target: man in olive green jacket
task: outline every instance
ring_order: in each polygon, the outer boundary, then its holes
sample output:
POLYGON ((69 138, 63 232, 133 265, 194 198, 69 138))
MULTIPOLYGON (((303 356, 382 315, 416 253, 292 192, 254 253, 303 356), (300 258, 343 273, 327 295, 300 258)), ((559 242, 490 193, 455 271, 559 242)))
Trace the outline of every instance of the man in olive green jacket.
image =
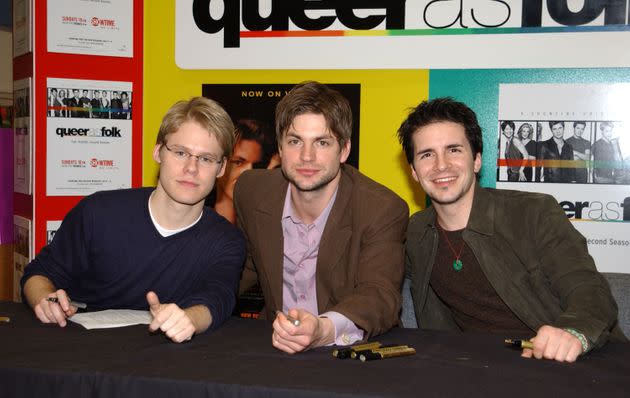
POLYGON ((406 272, 411 281, 411 291, 419 327, 433 329, 494 332, 510 336, 532 336, 533 349, 524 349, 523 356, 573 362, 579 355, 602 345, 610 339, 627 341, 617 325, 617 306, 603 277, 599 274, 587 249, 585 238, 575 230, 555 200, 550 195, 505 190, 483 189, 475 180, 481 166, 482 135, 474 112, 465 105, 448 98, 441 98, 419 104, 401 125, 398 134, 415 179, 432 200, 431 208, 412 216, 407 232, 406 253, 406 272))

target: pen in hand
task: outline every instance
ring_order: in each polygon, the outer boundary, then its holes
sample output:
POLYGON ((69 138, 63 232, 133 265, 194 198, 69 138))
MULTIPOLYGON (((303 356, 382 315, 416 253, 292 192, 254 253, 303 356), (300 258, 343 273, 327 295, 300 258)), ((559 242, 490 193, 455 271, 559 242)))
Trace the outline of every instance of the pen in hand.
MULTIPOLYGON (((70 305, 76 307, 76 308, 85 309, 87 308, 87 304, 85 303, 73 301, 69 301, 70 305)), ((49 297, 48 296, 47 301, 55 303, 58 303, 59 301, 57 297, 49 297)))
POLYGON ((298 326, 300 325, 300 321, 288 315, 283 313, 282 311, 276 310, 275 312, 276 316, 279 314, 283 314, 294 326, 298 326))
POLYGON ((506 339, 505 338, 504 343, 508 346, 524 349, 533 349, 533 342, 527 340, 513 339, 506 339))

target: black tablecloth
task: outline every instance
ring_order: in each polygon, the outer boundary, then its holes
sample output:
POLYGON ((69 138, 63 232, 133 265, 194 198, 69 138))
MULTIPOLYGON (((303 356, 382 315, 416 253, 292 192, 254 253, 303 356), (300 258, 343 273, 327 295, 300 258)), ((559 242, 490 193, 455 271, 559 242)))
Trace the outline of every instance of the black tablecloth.
POLYGON ((173 344, 160 334, 149 334, 146 325, 113 329, 87 330, 71 322, 66 328, 39 323, 27 306, 0 302, 0 316, 11 316, 10 324, 0 323, 0 397, 121 397, 144 396, 161 397, 174 396, 197 397, 223 396, 324 397, 376 396, 455 397, 481 396, 486 397, 630 397, 630 344, 610 344, 570 364, 523 359, 518 352, 502 345, 503 336, 479 334, 456 334, 410 329, 397 329, 373 339, 385 343, 408 344, 418 351, 414 356, 367 362, 333 359, 330 348, 322 348, 295 355, 284 354, 271 347, 271 324, 263 321, 232 318, 216 332, 201 335, 184 344, 173 344))

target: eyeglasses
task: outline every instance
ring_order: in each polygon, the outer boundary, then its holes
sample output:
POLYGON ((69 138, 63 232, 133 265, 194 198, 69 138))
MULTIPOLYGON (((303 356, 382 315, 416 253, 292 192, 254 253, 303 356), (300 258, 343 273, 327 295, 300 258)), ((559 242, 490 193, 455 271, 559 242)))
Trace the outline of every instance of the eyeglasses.
POLYGON ((189 158, 195 158, 200 166, 208 167, 214 164, 220 164, 223 162, 223 158, 219 159, 215 156, 210 154, 194 155, 190 153, 182 148, 178 147, 169 147, 165 144, 163 144, 167 151, 168 151, 178 160, 182 162, 187 162, 189 158))

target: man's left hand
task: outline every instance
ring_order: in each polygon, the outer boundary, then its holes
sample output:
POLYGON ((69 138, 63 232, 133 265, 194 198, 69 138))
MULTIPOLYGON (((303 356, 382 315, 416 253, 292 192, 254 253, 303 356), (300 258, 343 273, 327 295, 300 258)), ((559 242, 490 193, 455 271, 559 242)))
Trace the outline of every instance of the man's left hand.
POLYGON ((537 359, 542 359, 542 358, 555 360, 561 362, 575 362, 577 358, 583 351, 581 343, 579 339, 570 333, 562 329, 553 327, 546 324, 539 329, 536 336, 532 339, 533 345, 533 349, 524 349, 522 355, 524 357, 529 358, 533 357, 537 359))
POLYGON ((192 321, 186 312, 177 305, 172 303, 168 304, 161 304, 157 295, 153 292, 148 292, 146 297, 150 308, 150 313, 154 317, 148 328, 152 331, 161 330, 174 342, 180 343, 191 339, 196 330, 192 321))

